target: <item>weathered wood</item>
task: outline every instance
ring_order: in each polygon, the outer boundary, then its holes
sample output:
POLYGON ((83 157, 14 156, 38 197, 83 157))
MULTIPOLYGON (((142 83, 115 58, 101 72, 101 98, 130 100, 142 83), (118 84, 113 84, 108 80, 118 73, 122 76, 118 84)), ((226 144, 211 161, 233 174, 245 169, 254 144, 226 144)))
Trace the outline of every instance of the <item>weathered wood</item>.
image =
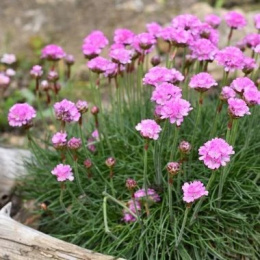
POLYGON ((123 259, 104 255, 88 250, 82 248, 55 238, 23 225, 10 218, 11 207, 11 203, 9 203, 1 209, 0 214, 0 259, 7 260, 46 260, 50 259, 63 260, 63 259, 70 260, 102 260, 123 259))

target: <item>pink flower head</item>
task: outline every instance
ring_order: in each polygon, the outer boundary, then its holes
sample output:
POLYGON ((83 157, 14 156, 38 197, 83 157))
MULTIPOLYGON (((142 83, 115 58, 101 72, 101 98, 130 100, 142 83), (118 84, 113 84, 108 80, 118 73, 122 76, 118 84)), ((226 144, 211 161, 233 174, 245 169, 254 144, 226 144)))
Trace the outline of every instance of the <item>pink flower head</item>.
POLYGON ((256 88, 255 84, 254 83, 250 78, 246 77, 239 77, 235 79, 231 82, 231 83, 230 87, 234 89, 237 93, 241 93, 247 88, 256 88))
POLYGON ((170 69, 163 67, 156 66, 152 68, 145 74, 145 75, 143 79, 143 83, 147 85, 150 85, 155 86, 159 84, 164 82, 168 82, 173 83, 182 81, 184 78, 184 77, 180 72, 173 68, 174 69, 170 69))
POLYGON ((43 71, 41 66, 39 65, 34 65, 31 70, 30 73, 30 74, 33 78, 37 78, 37 79, 41 77, 43 75, 43 71))
POLYGON ((87 112, 88 108, 88 103, 85 101, 79 100, 76 102, 76 106, 79 112, 82 114, 86 112, 87 112))
POLYGON ((218 169, 219 167, 224 166, 230 161, 230 155, 236 153, 233 151, 233 147, 228 144, 224 139, 220 138, 215 138, 207 142, 202 146, 199 149, 199 156, 200 154, 199 160, 202 160, 207 167, 214 170, 214 169, 218 169))
POLYGON ((179 172, 181 168, 181 164, 178 162, 169 162, 168 164, 167 162, 167 167, 166 167, 169 174, 174 175, 175 175, 179 172))
POLYGON ((259 55, 260 51, 260 44, 259 44, 254 48, 254 52, 258 53, 259 55))
POLYGON ((57 181, 64 181, 68 180, 73 181, 74 179, 74 178, 71 166, 69 165, 60 164, 56 166, 51 172, 53 175, 57 176, 57 181))
POLYGON ((239 48, 242 52, 244 52, 246 48, 246 43, 243 39, 239 41, 238 41, 235 46, 235 47, 239 48))
POLYGON ((80 138, 72 137, 68 142, 67 144, 68 148, 72 150, 76 150, 80 148, 82 144, 82 143, 80 138))
POLYGON ((256 14, 254 17, 254 21, 256 29, 260 30, 260 13, 256 14))
POLYGON ((84 43, 82 46, 82 51, 84 55, 87 59, 92 59, 96 57, 101 53, 101 49, 94 45, 90 43, 84 43))
POLYGON ((219 65, 220 65, 224 66, 224 70, 227 71, 231 71, 231 72, 237 69, 243 69, 244 63, 244 56, 242 52, 239 48, 230 46, 232 47, 227 47, 219 51, 216 55, 215 59, 219 65))
MULTIPOLYGON (((135 200, 136 201, 132 200, 130 200, 127 202, 127 206, 133 213, 138 214, 139 214, 139 211, 141 211, 141 205, 139 201, 135 200)), ((123 212, 124 216, 123 217, 123 221, 126 222, 135 222, 136 220, 136 218, 126 210, 124 208, 123 212)))
POLYGON ((134 198, 136 198, 138 200, 142 200, 144 198, 148 197, 148 201, 149 200, 153 202, 159 202, 160 200, 160 196, 154 191, 156 190, 150 189, 148 187, 147 191, 147 195, 145 189, 141 189, 136 191, 134 194, 134 198))
POLYGON ((57 119, 62 121, 67 122, 78 121, 80 117, 80 114, 75 104, 72 102, 66 99, 63 99, 63 100, 54 104, 55 115, 57 119))
POLYGON ((189 84, 190 87, 193 88, 198 91, 202 92, 206 91, 212 87, 215 86, 217 86, 217 82, 214 79, 210 74, 205 72, 202 72, 193 76, 192 77, 189 84))
POLYGON ((11 68, 8 68, 5 72, 8 77, 12 77, 16 75, 16 71, 11 68))
POLYGON ((217 55, 218 50, 216 46, 210 41, 207 39, 197 39, 199 40, 195 40, 190 46, 190 49, 192 53, 192 58, 198 59, 200 61, 210 61, 214 60, 216 53, 217 55))
POLYGON ((191 203, 200 198, 208 195, 208 192, 205 187, 203 183, 199 181, 195 181, 188 183, 189 182, 184 183, 183 187, 182 185, 183 195, 184 193, 183 200, 187 203, 191 203))
POLYGON ((133 52, 130 50, 125 49, 121 48, 117 48, 119 49, 114 49, 110 50, 109 56, 111 57, 113 62, 121 64, 126 64, 131 63, 131 60, 133 52))
POLYGON ((90 45, 94 46, 99 49, 101 49, 108 45, 109 43, 108 39, 106 37, 102 31, 96 30, 94 31, 92 31, 89 35, 84 38, 83 42, 84 44, 82 45, 90 45))
POLYGON ((192 148, 190 143, 186 141, 180 141, 182 142, 178 145, 180 146, 178 147, 181 152, 185 154, 190 152, 191 148, 192 148))
POLYGON ((95 142, 96 144, 96 139, 92 137, 90 137, 89 139, 88 137, 87 143, 87 147, 89 150, 90 151, 93 153, 95 153, 97 149, 96 150, 95 142))
POLYGON ((158 111, 160 114, 160 118, 163 119, 169 119, 171 124, 172 124, 176 123, 177 127, 181 125, 183 121, 185 116, 188 116, 189 112, 190 111, 194 108, 191 107, 191 104, 186 100, 179 98, 180 99, 175 99, 167 101, 161 108, 160 111, 158 111))
POLYGON ((66 54, 65 59, 64 59, 66 64, 69 66, 73 65, 75 63, 75 59, 73 55, 71 54, 66 54))
POLYGON ((246 74, 248 74, 252 72, 257 66, 257 65, 254 59, 249 57, 245 57, 244 59, 244 63, 243 72, 246 74))
POLYGON ((161 130, 160 124, 159 126, 155 121, 150 119, 145 119, 147 120, 142 120, 141 123, 138 123, 135 128, 138 131, 140 131, 140 134, 145 138, 147 138, 157 140, 159 138, 159 134, 161 130))
POLYGON ((246 22, 247 23, 245 18, 242 14, 235 11, 231 11, 227 13, 224 18, 227 24, 230 28, 236 29, 240 29, 246 26, 246 22))
POLYGON ((256 88, 250 87, 252 88, 246 88, 243 93, 243 98, 245 101, 249 106, 258 105, 260 104, 260 91, 255 87, 256 88))
POLYGON ((244 116, 245 115, 249 115, 251 114, 249 110, 249 108, 244 100, 237 98, 231 98, 227 100, 228 104, 228 111, 230 115, 234 118, 239 118, 244 116))
POLYGON ((158 35, 162 29, 161 25, 157 24, 159 23, 153 22, 152 23, 146 24, 146 28, 148 32, 149 33, 155 37, 156 39, 158 36, 158 35))
POLYGON ((67 133, 63 132, 57 132, 57 133, 53 135, 52 139, 52 143, 53 145, 56 149, 60 149, 65 147, 67 143, 67 133))
POLYGON ((247 46, 248 47, 253 49, 254 48, 259 44, 260 44, 260 34, 254 33, 249 33, 251 34, 247 34, 244 38, 243 40, 247 46))
POLYGON ((236 96, 236 92, 230 87, 226 86, 224 87, 223 87, 220 95, 220 99, 223 100, 227 100, 231 98, 234 98, 236 96))
POLYGON ((149 33, 148 33, 144 32, 146 33, 141 33, 135 36, 136 39, 140 48, 144 50, 150 49, 156 42, 156 41, 153 35, 149 33))
POLYGON ((99 132, 96 128, 92 133, 91 135, 94 139, 99 140, 99 132))
POLYGON ((98 57, 94 58, 89 61, 88 61, 87 65, 90 70, 96 73, 102 73, 106 71, 106 68, 109 63, 109 60, 106 59, 102 57, 98 57))
POLYGON ((206 39, 210 41, 210 42, 216 46, 218 45, 219 41, 219 32, 215 29, 212 28, 209 24, 205 23, 201 23, 195 28, 194 28, 192 32, 194 37, 194 41, 195 41, 199 39, 206 39))
POLYGON ((26 103, 17 103, 11 107, 9 111, 8 116, 9 125, 14 127, 29 126, 31 125, 33 118, 37 117, 36 116, 36 112, 34 108, 28 104, 26 103))
MULTIPOLYGON (((118 64, 111 61, 109 61, 108 65, 106 67, 106 71, 104 72, 104 76, 110 78, 112 78, 116 76, 119 70, 119 68, 118 64)), ((120 65, 120 71, 124 70, 124 66, 120 65)))
POLYGON ((117 43, 123 44, 125 45, 129 45, 133 42, 134 34, 131 30, 125 29, 116 29, 114 33, 114 42, 117 43))
POLYGON ((53 44, 51 44, 44 47, 41 52, 41 58, 53 61, 56 61, 61 59, 65 57, 66 55, 66 54, 60 46, 53 44))
POLYGON ((132 190, 136 188, 137 187, 137 183, 134 179, 128 178, 126 181, 126 186, 128 190, 132 190))
POLYGON ((0 87, 7 87, 9 84, 11 80, 10 81, 10 77, 9 77, 3 73, 0 73, 0 87))
POLYGON ((215 29, 218 28, 221 22, 221 18, 218 16, 214 14, 210 14, 205 17, 205 22, 211 26, 215 29))
POLYGON ((163 105, 164 103, 172 98, 181 98, 182 96, 182 90, 178 87, 170 83, 165 82, 156 86, 156 87, 152 94, 151 101, 155 101, 157 105, 163 105))
POLYGON ((1 63, 3 63, 9 65, 10 65, 16 62, 16 56, 13 54, 7 54, 7 53, 3 55, 1 59, 1 63))
POLYGON ((173 18, 172 22, 172 26, 175 28, 182 28, 186 30, 190 30, 194 28, 200 24, 201 22, 195 15, 187 14, 181 14, 183 15, 179 15, 174 18, 173 18))

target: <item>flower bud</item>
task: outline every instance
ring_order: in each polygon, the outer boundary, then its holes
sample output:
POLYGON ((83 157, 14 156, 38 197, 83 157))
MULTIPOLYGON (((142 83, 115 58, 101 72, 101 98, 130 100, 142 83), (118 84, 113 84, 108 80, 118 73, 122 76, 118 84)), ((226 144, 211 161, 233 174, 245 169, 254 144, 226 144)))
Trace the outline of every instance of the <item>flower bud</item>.
POLYGON ((84 166, 88 169, 90 169, 92 166, 92 161, 90 159, 86 159, 84 162, 84 166))
POLYGON ((191 145, 190 143, 186 141, 182 141, 179 145, 179 148, 180 152, 184 153, 185 154, 189 153, 191 149, 191 145))
POLYGON ((176 162, 169 162, 167 165, 167 171, 172 175, 176 175, 180 170, 180 163, 176 162))
POLYGON ((133 179, 130 178, 126 180, 126 186, 128 190, 132 190, 136 188, 137 186, 137 182, 133 179))
POLYGON ((151 59, 151 64, 154 66, 156 66, 160 64, 161 62, 161 58, 158 56, 153 56, 151 59))
POLYGON ((40 83, 40 89, 43 91, 48 91, 50 88, 49 82, 46 80, 42 80, 40 83))
POLYGON ((65 57, 65 63, 70 66, 74 64, 75 62, 74 56, 69 54, 68 53, 65 57))
POLYGON ((94 115, 97 115, 99 112, 99 108, 97 106, 93 106, 91 109, 91 113, 94 115))
POLYGON ((38 79, 43 75, 43 71, 41 66, 39 65, 34 65, 31 70, 30 73, 30 74, 33 78, 38 79))
POLYGON ((59 78, 59 76, 57 72, 53 70, 49 71, 49 72, 47 77, 49 81, 54 82, 58 80, 59 78))
POLYGON ((115 158, 111 157, 110 157, 108 158, 107 158, 105 162, 107 166, 107 167, 111 168, 114 167, 114 166, 116 162, 115 158))
POLYGON ((87 112, 88 108, 88 103, 86 101, 78 100, 76 104, 76 106, 79 112, 82 114, 86 112, 87 112))
POLYGON ((72 150, 76 150, 79 149, 82 143, 80 138, 72 137, 67 143, 67 147, 72 150))

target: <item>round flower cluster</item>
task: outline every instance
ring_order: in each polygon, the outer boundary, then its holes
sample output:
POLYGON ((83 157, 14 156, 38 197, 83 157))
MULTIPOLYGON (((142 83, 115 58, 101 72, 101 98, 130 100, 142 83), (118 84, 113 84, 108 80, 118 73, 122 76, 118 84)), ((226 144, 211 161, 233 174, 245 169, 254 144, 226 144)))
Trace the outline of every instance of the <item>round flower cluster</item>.
POLYGON ((136 191, 134 194, 134 198, 137 200, 142 201, 143 199, 147 199, 152 202, 159 202, 160 200, 160 196, 156 193, 157 192, 153 189, 148 188, 146 193, 145 189, 141 189, 136 191))
POLYGON ((63 132, 57 132, 57 133, 53 135, 52 139, 52 143, 55 149, 61 149, 65 147, 66 147, 67 143, 67 133, 63 132))
POLYGON ((39 65, 34 65, 31 70, 30 73, 30 75, 34 78, 38 79, 39 78, 43 75, 43 71, 41 66, 39 65))
POLYGON ((201 92, 207 91, 209 89, 213 86, 217 86, 217 82, 214 79, 210 74, 205 72, 201 72, 201 73, 194 75, 191 79, 189 85, 192 89, 193 88, 198 91, 201 92))
POLYGON ((87 65, 90 70, 96 73, 101 73, 105 72, 107 67, 109 63, 109 60, 106 59, 102 57, 96 57, 88 61, 87 65))
POLYGON ((74 178, 71 166, 69 165, 60 164, 55 167, 51 172, 51 173, 57 177, 57 181, 58 181, 62 182, 68 180, 73 181, 74 179, 74 178))
POLYGON ((154 120, 148 119, 144 119, 146 120, 142 120, 141 123, 138 123, 135 128, 138 131, 140 131, 140 134, 145 138, 147 138, 157 140, 159 138, 159 134, 161 130, 161 128, 154 120))
POLYGON ((195 181, 188 183, 189 182, 184 183, 183 187, 182 185, 183 195, 184 193, 183 200, 187 203, 191 203, 200 198, 208 195, 208 192, 205 187, 203 183, 199 181, 195 181))
POLYGON ((130 30, 126 29, 116 29, 114 33, 114 42, 117 43, 125 45, 129 45, 132 44, 135 34, 130 30))
MULTIPOLYGON (((135 200, 129 200, 127 203, 127 207, 135 214, 140 214, 141 208, 141 203, 139 201, 135 200)), ((124 208, 123 213, 123 221, 127 223, 130 222, 135 222, 137 219, 130 213, 126 210, 124 208)))
POLYGON ((207 39, 200 39, 196 41, 195 41, 190 45, 190 49, 192 53, 192 57, 201 61, 205 60, 206 61, 213 61, 218 51, 217 47, 210 41, 207 39))
POLYGON ((228 104, 228 111, 231 116, 231 117, 235 118, 239 118, 244 116, 245 115, 250 115, 249 108, 244 100, 237 98, 231 98, 227 100, 228 104))
POLYGON ((214 14, 210 14, 205 17, 205 22, 211 26, 215 29, 218 28, 221 22, 221 18, 218 16, 214 14))
POLYGON ((53 61, 56 61, 61 59, 65 57, 66 55, 66 54, 60 46, 53 44, 51 44, 44 47, 41 52, 42 53, 41 58, 53 61))
POLYGON ((240 29, 246 26, 246 21, 245 17, 241 14, 235 11, 229 11, 225 16, 225 20, 228 26, 233 29, 240 29))
POLYGON ((1 60, 1 64, 2 63, 9 65, 10 65, 16 62, 16 56, 14 54, 10 54, 6 53, 2 56, 1 60))

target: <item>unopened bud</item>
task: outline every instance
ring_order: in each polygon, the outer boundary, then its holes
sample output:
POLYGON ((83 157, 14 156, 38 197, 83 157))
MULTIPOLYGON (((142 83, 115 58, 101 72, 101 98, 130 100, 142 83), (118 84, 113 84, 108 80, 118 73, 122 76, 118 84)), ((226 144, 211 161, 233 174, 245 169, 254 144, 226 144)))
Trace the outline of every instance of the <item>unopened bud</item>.
POLYGON ((99 108, 97 106, 93 106, 91 109, 91 113, 94 115, 97 115, 99 112, 99 108))
POLYGON ((105 162, 107 166, 107 167, 111 168, 114 167, 114 166, 116 162, 115 158, 111 157, 110 157, 108 158, 107 158, 105 162))
POLYGON ((190 152, 191 148, 191 144, 190 143, 186 141, 182 141, 179 145, 179 149, 182 153, 186 154, 190 152))
POLYGON ((84 166, 88 169, 90 169, 92 166, 92 161, 90 159, 86 159, 84 162, 84 166))
POLYGON ((73 65, 75 62, 74 56, 69 54, 65 56, 65 63, 68 65, 73 65))
POLYGON ((172 175, 176 175, 180 170, 180 163, 176 162, 169 162, 167 165, 167 171, 172 175))
POLYGON ((160 64, 161 62, 161 58, 158 56, 153 56, 151 59, 151 64, 154 66, 156 66, 160 64))
POLYGON ((53 70, 49 71, 49 72, 47 77, 49 81, 54 82, 58 80, 59 78, 59 76, 57 72, 53 70))
POLYGON ((130 178, 126 180, 126 186, 128 190, 132 190, 136 188, 137 184, 137 183, 134 179, 130 179, 130 178))

